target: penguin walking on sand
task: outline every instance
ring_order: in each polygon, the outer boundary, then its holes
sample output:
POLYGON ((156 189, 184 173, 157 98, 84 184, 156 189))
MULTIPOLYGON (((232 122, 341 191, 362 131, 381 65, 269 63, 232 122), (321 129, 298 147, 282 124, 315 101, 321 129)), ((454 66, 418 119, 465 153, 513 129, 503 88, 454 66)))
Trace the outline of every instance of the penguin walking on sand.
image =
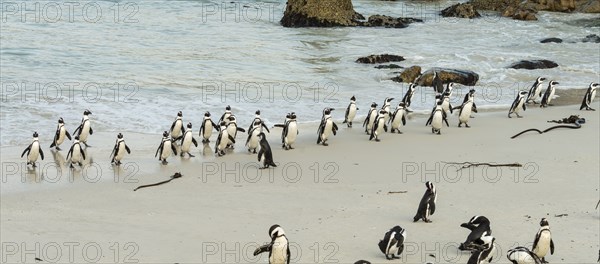
POLYGON ((294 144, 299 133, 296 119, 297 117, 295 113, 296 112, 291 112, 284 125, 281 140, 282 138, 282 147, 286 150, 293 149, 292 144, 294 144))
POLYGON ((88 136, 93 134, 93 130, 91 127, 91 125, 89 117, 92 113, 88 110, 86 109, 83 114, 83 117, 81 122, 74 132, 74 136, 75 135, 79 137, 79 141, 85 145, 86 147, 90 147, 87 143, 88 136))
POLYGON ((81 167, 82 165, 82 161, 86 159, 85 154, 80 144, 79 137, 75 135, 74 140, 74 141, 67 154, 66 159, 69 160, 70 166, 70 168, 74 168, 73 164, 76 163, 81 167))
POLYGON ((550 104, 550 103, 553 98, 555 94, 555 89, 556 91, 555 85, 559 84, 558 82, 554 81, 550 81, 548 86, 542 98, 542 100, 540 104, 540 107, 544 108, 553 104, 550 104))
POLYGON ((442 101, 438 101, 436 106, 431 113, 430 117, 429 118, 426 123, 426 126, 431 125, 432 127, 432 133, 440 135, 444 121, 449 128, 449 122, 448 124, 446 112, 442 109, 442 101))
POLYGON ((283 229, 278 225, 274 225, 269 228, 269 235, 271 239, 271 242, 256 249, 253 254, 255 256, 264 252, 269 252, 269 264, 290 264, 290 258, 289 242, 287 238, 283 229))
POLYGON ((539 76, 529 90, 529 92, 527 96, 526 103, 533 102, 534 104, 538 104, 537 103, 535 100, 541 96, 543 81, 545 81, 547 79, 539 76))
POLYGON ((399 255, 403 252, 404 246, 404 241, 406 238, 406 230, 399 226, 395 226, 391 229, 385 233, 384 237, 378 244, 382 254, 383 252, 388 260, 396 259, 401 258, 395 255, 399 255))
POLYGON ((43 161, 44 159, 44 155, 39 142, 38 137, 38 133, 34 132, 32 136, 33 137, 32 141, 26 149, 22 152, 21 157, 22 158, 27 152, 27 165, 32 165, 32 167, 36 167, 36 162, 38 158, 38 155, 43 161))
POLYGON ((396 132, 399 134, 404 133, 400 131, 400 127, 405 126, 406 124, 406 117, 407 113, 406 106, 404 102, 399 102, 399 103, 390 120, 391 128, 390 132, 392 133, 396 132))
POLYGON ((381 110, 383 110, 387 113, 384 116, 384 127, 387 132, 387 125, 391 116, 391 108, 390 110, 391 105, 391 101, 395 99, 393 98, 386 98, 382 107, 381 110))
POLYGON ((416 214, 413 219, 414 223, 422 219, 425 223, 430 223, 432 222, 429 218, 429 216, 434 214, 435 212, 437 198, 437 194, 436 189, 433 183, 427 180, 426 184, 426 190, 421 200, 416 214))
POLYGON ((231 135, 228 132, 225 121, 221 121, 223 122, 220 122, 221 129, 220 127, 219 135, 215 144, 215 154, 217 154, 217 156, 221 156, 225 155, 225 150, 229 144, 235 144, 235 138, 231 135))
POLYGON ((233 115, 232 114, 231 108, 230 105, 227 105, 223 114, 220 118, 218 122, 219 124, 224 121, 226 126, 229 122, 229 116, 233 115))
POLYGON ((258 124, 260 126, 259 129, 261 133, 263 128, 269 133, 271 132, 269 130, 265 123, 260 116, 261 112, 258 109, 255 113, 255 117, 251 123, 247 131, 250 131, 254 126, 258 124), (258 123, 255 121, 259 121, 258 123))
POLYGON ((247 136, 246 145, 247 147, 249 152, 253 153, 257 153, 257 149, 259 145, 260 140, 259 135, 261 132, 261 121, 257 119, 256 118, 248 133, 248 138, 247 136))
POLYGON ((355 96, 352 96, 350 100, 350 102, 347 108, 346 107, 345 118, 343 122, 344 124, 345 122, 350 129, 352 127, 352 123, 355 117, 358 110, 359 110, 356 105, 356 100, 355 96))
POLYGON ((328 139, 331 134, 336 135, 338 128, 338 127, 333 121, 331 117, 331 111, 334 109, 329 108, 325 108, 324 111, 324 115, 320 125, 319 126, 317 134, 318 134, 317 144, 321 144, 324 146, 328 146, 328 143, 326 143, 328 139))
POLYGON ((71 136, 68 131, 67 131, 62 117, 58 118, 58 123, 54 138, 52 143, 49 148, 55 147, 57 151, 58 151, 62 150, 58 147, 64 142, 65 138, 67 138, 70 140, 72 140, 71 136))
POLYGON ((509 260, 514 264, 541 264, 543 263, 541 259, 534 253, 527 248, 525 247, 520 246, 515 248, 508 250, 507 255, 508 260, 509 260))
POLYGON ((492 254, 495 250, 495 244, 494 246, 495 238, 492 236, 484 236, 475 241, 479 248, 472 251, 470 258, 468 259, 467 264, 481 264, 485 262, 491 263, 493 256, 492 254))
POLYGON ((381 109, 376 117, 374 125, 373 125, 369 140, 375 139, 376 142, 380 142, 379 135, 383 134, 384 131, 387 132, 387 127, 385 123, 385 117, 389 114, 383 109, 381 109))
POLYGON ((416 84, 414 83, 409 83, 408 88, 402 100, 402 103, 404 103, 404 106, 407 110, 407 112, 409 107, 410 107, 415 90, 416 84))
POLYGON ((206 111, 204 115, 204 119, 200 128, 199 132, 199 136, 202 137, 202 143, 208 143, 210 142, 210 138, 212 134, 213 128, 217 130, 218 131, 220 131, 220 127, 212 121, 210 112, 206 111))
POLYGON ((365 132, 366 134, 370 134, 373 125, 375 121, 375 118, 377 114, 377 105, 374 101, 371 105, 371 107, 368 112, 367 116, 363 123, 363 127, 365 127, 365 132))
POLYGON ((258 153, 258 160, 263 166, 259 169, 265 169, 269 167, 269 166, 276 167, 277 167, 273 160, 273 156, 272 151, 264 133, 265 132, 259 132, 261 133, 257 136, 260 138, 260 149, 258 153))
POLYGON ((173 142, 180 140, 185 132, 184 123, 183 125, 182 117, 182 113, 183 112, 179 111, 176 118, 172 124, 170 130, 170 134, 173 140, 173 142))
POLYGON ((190 157, 196 157, 190 153, 191 148, 191 144, 194 144, 195 147, 198 147, 198 144, 196 140, 193 136, 192 129, 192 123, 188 121, 187 128, 181 138, 181 150, 180 155, 182 158, 186 152, 190 157))
POLYGON ((159 146, 156 151, 155 156, 156 158, 158 155, 158 159, 162 162, 163 165, 169 164, 166 160, 168 157, 172 155, 172 154, 177 155, 177 151, 175 145, 174 146, 172 137, 170 137, 168 132, 164 130, 163 135, 163 137, 159 146))
POLYGON ((464 103, 458 108, 460 109, 459 114, 459 122, 458 127, 461 127, 462 124, 465 124, 465 127, 469 128, 468 121, 469 121, 471 117, 471 113, 473 112, 477 113, 477 109, 475 104, 474 101, 474 96, 475 90, 473 89, 472 88, 466 96, 468 97, 466 102, 462 102, 464 103))
POLYGON ((552 255, 554 251, 554 245, 551 234, 549 224, 546 218, 542 218, 540 222, 540 228, 536 234, 532 249, 533 254, 534 253, 541 259, 542 263, 549 263, 545 259, 546 254, 547 256, 548 250, 552 255))
POLYGON ((596 92, 600 84, 596 83, 591 83, 588 88, 583 98, 582 103, 579 110, 583 110, 585 107, 585 110, 590 111, 595 111, 595 109, 591 108, 591 106, 592 102, 596 95, 596 92))
POLYGON ((459 247, 460 250, 472 250, 478 248, 475 242, 478 239, 482 238, 483 236, 487 236, 492 235, 490 224, 490 221, 484 216, 480 216, 478 215, 471 218, 469 222, 461 224, 461 228, 462 227, 466 228, 472 231, 471 232, 463 244, 462 242, 459 247))
MULTIPOLYGON (((228 118, 229 122, 227 123, 226 121, 226 128, 228 132, 228 134, 234 138, 236 138, 238 132, 246 132, 246 130, 242 128, 238 127, 237 123, 236 118, 234 115, 230 115, 228 118)), ((235 142, 231 141, 227 146, 228 148, 232 148, 233 150, 235 142)))
POLYGON ((518 118, 522 118, 523 117, 518 114, 522 107, 523 111, 527 110, 526 109, 525 99, 527 94, 527 91, 520 91, 517 95, 517 96, 513 102, 509 110, 508 117, 512 119, 511 114, 516 114, 518 118))
POLYGON ((118 166, 121 164, 121 161, 125 154, 126 151, 129 155, 131 152, 129 148, 126 144, 121 133, 118 133, 116 141, 110 156, 111 156, 111 164, 114 164, 118 166))

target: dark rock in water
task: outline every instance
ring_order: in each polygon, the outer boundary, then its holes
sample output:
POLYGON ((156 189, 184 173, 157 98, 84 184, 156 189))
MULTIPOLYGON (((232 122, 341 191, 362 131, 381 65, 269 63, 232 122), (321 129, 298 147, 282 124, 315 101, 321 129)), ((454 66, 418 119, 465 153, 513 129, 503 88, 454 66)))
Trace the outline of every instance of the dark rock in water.
POLYGON ((380 63, 384 63, 397 61, 401 61, 405 60, 402 56, 386 54, 381 54, 383 55, 370 55, 366 57, 362 57, 357 59, 356 62, 359 63, 373 64, 380 63))
POLYGON ((518 69, 540 69, 553 68, 558 67, 558 64, 552 61, 546 60, 523 60, 518 62, 517 62, 510 65, 509 68, 518 69))
POLYGON ((600 43, 600 36, 599 36, 595 34, 590 34, 592 35, 587 35, 586 37, 582 39, 582 42, 589 42, 596 43, 600 43))
POLYGON ((468 3, 460 3, 451 6, 441 11, 441 15, 444 17, 448 17, 469 18, 474 18, 481 17, 481 15, 474 9, 473 5, 472 5, 468 3))
POLYGON ((562 39, 553 37, 551 38, 547 38, 540 41, 542 43, 562 43, 563 41, 562 39))
POLYGON ((600 27, 600 19, 597 17, 594 18, 587 18, 572 20, 566 21, 565 23, 569 25, 581 27, 600 27))
POLYGON ((468 3, 472 5, 476 10, 481 10, 498 11, 500 12, 511 6, 514 7, 519 6, 521 2, 520 0, 472 0, 468 2, 468 3))
POLYGON ((420 86, 432 86, 433 76, 434 70, 440 78, 444 84, 451 82, 458 83, 469 86, 475 86, 479 78, 478 74, 472 71, 466 70, 451 69, 443 68, 435 68, 428 70, 422 74, 417 83, 420 86))
POLYGON ((368 21, 362 24, 362 26, 369 27, 376 27, 399 28, 404 28, 408 26, 408 24, 415 22, 424 22, 420 19, 410 18, 404 18, 400 17, 396 18, 390 16, 382 15, 373 15, 368 18, 368 21))
POLYGON ((356 26, 359 24, 357 20, 365 18, 361 15, 354 11, 352 1, 350 0, 329 0, 325 1, 319 0, 288 0, 285 12, 280 22, 285 27, 321 27, 344 26, 356 26))
POLYGON ((403 67, 396 64, 389 64, 387 65, 379 65, 374 67, 374 68, 379 69, 394 69, 403 68, 403 67))
POLYGON ((571 12, 575 10, 576 8, 575 0, 528 0, 528 2, 534 6, 536 10, 544 11, 565 12, 571 12))
POLYGON ((407 83, 414 82, 416 78, 420 76, 421 72, 421 67, 419 66, 411 66, 403 71, 399 76, 392 78, 393 81, 398 82, 403 82, 407 83))
POLYGON ((506 17, 510 17, 517 20, 533 21, 537 20, 537 18, 535 14, 537 12, 533 9, 526 8, 520 7, 508 7, 502 12, 502 16, 506 17))

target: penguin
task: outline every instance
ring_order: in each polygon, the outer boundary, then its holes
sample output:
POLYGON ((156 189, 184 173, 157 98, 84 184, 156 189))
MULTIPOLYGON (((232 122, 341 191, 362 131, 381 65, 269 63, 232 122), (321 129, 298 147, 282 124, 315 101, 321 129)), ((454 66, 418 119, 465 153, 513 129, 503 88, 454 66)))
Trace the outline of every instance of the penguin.
POLYGON ((260 130, 262 133, 262 128, 266 129, 269 134, 270 132, 264 121, 261 119, 260 114, 261 113, 260 110, 257 110, 255 113, 255 117, 251 123, 247 131, 250 131, 256 123, 255 123, 257 120, 261 122, 257 123, 260 125, 260 130))
POLYGON ((325 108, 323 114, 324 112, 324 115, 320 125, 319 126, 318 131, 318 135, 317 144, 321 144, 324 146, 328 146, 328 143, 326 143, 330 134, 336 135, 338 128, 336 124, 333 121, 330 114, 333 109, 329 108, 325 108))
POLYGON ((445 91, 442 95, 442 110, 446 113, 450 112, 452 115, 453 111, 453 108, 450 102, 451 91, 445 91))
POLYGON ((250 130, 249 129, 248 136, 246 141, 246 145, 247 147, 249 152, 253 153, 257 153, 257 149, 259 145, 260 140, 259 135, 261 132, 261 128, 260 119, 255 119, 254 123, 250 130))
MULTIPOLYGON (((237 124, 236 117, 233 115, 229 115, 228 119, 229 121, 230 122, 226 122, 226 129, 228 130, 228 134, 234 138, 236 138, 238 130, 240 132, 246 132, 246 130, 237 126, 237 124)), ((230 142, 227 147, 233 149, 234 147, 234 143, 236 142, 230 142)))
POLYGON ((387 124, 391 116, 391 108, 390 110, 391 101, 395 99, 393 98, 386 98, 382 107, 381 110, 383 110, 387 113, 384 116, 384 124, 383 122, 386 132, 387 130, 387 124))
POLYGON ((27 165, 31 164, 33 166, 31 167, 36 167, 36 162, 38 158, 39 155, 43 161, 44 159, 44 155, 39 142, 38 137, 38 133, 34 132, 32 136, 33 136, 32 143, 22 152, 21 157, 22 158, 27 152, 27 165))
POLYGON ((509 260, 514 264, 542 264, 542 262, 540 258, 534 253, 529 250, 529 249, 525 247, 520 246, 515 248, 508 250, 507 255, 508 260, 509 260))
POLYGON ((200 128, 199 132, 199 136, 202 137, 202 143, 208 143, 210 142, 210 138, 212 134, 213 128, 217 130, 218 132, 220 129, 220 127, 212 121, 210 112, 206 111, 204 115, 204 119, 200 128))
POLYGON ((433 74, 432 85, 434 89, 434 92, 439 93, 443 93, 444 88, 443 87, 443 83, 441 79, 438 75, 436 71, 434 69, 433 74))
POLYGON ((121 164, 121 161, 124 156, 126 151, 129 155, 131 152, 129 148, 126 144, 121 133, 118 133, 116 141, 110 156, 111 156, 111 164, 114 164, 118 166, 121 164))
POLYGON ((407 109, 406 111, 406 106, 405 102, 399 102, 399 103, 390 120, 391 126, 391 133, 392 133, 396 132, 400 134, 404 133, 400 131, 400 127, 406 125, 406 115, 408 111, 407 109))
POLYGON ((165 165, 168 163, 166 160, 171 154, 177 155, 177 151, 175 145, 174 146, 172 137, 170 137, 168 132, 164 130, 163 135, 163 137, 159 146, 155 154, 155 158, 157 155, 159 160, 162 161, 162 164, 165 165))
POLYGON ((188 121, 187 128, 184 133, 181 137, 181 150, 180 155, 182 158, 186 152, 190 157, 196 157, 190 153, 191 145, 193 143, 195 147, 198 147, 198 144, 196 140, 193 136, 192 129, 192 123, 188 121))
POLYGON ((460 250, 470 250, 478 248, 474 241, 484 236, 492 235, 490 224, 490 221, 484 216, 477 215, 472 217, 468 223, 464 223, 459 226, 472 230, 463 244, 462 242, 459 247, 460 250))
POLYGON ((284 231, 279 225, 274 225, 269 228, 269 235, 271 239, 271 242, 256 249, 253 254, 255 256, 264 252, 269 252, 269 264, 289 264, 291 256, 290 257, 289 242, 284 231))
POLYGON ((416 214, 413 219, 413 222, 416 222, 422 219, 425 223, 430 223, 432 222, 429 218, 429 216, 434 214, 435 212, 437 198, 437 194, 436 189, 433 183, 428 180, 425 185, 427 189, 423 196, 421 200, 416 214))
POLYGON ((179 111, 175 120, 172 124, 170 130, 170 134, 173 140, 173 142, 180 140, 185 132, 184 123, 183 125, 182 117, 182 113, 183 112, 179 111))
POLYGON ((294 144, 299 133, 296 119, 297 117, 295 113, 296 112, 292 112, 286 122, 282 133, 282 147, 286 150, 293 149, 292 144, 294 144))
POLYGON ((368 134, 370 134, 372 127, 374 123, 377 112, 376 107, 377 109, 377 104, 374 102, 373 102, 365 120, 363 123, 363 127, 365 127, 365 132, 368 134))
POLYGON ((529 92, 527 96, 526 103, 532 102, 535 104, 537 104, 538 103, 534 100, 541 96, 542 87, 543 83, 546 79, 547 78, 540 77, 539 76, 529 90, 529 92))
POLYGON ((446 112, 442 109, 442 101, 437 101, 437 105, 431 113, 430 118, 426 121, 426 126, 431 125, 432 125, 432 133, 437 133, 439 136, 441 133, 441 129, 443 125, 444 121, 448 127, 450 125, 449 124, 447 120, 446 112))
POLYGON ((74 168, 73 163, 77 163, 81 168, 82 165, 82 161, 86 159, 85 154, 85 153, 81 147, 80 143, 79 138, 78 136, 74 136, 74 141, 67 154, 66 159, 69 160, 70 164, 70 168, 74 168))
POLYGON ((516 114, 518 118, 523 118, 518 113, 522 107, 523 111, 525 111, 526 110, 525 97, 527 95, 527 91, 520 91, 517 95, 517 96, 513 102, 509 110, 508 117, 512 119, 511 114, 516 114))
POLYGON ((224 121, 226 126, 229 122, 229 119, 228 119, 230 115, 232 115, 231 107, 228 105, 227 105, 223 114, 220 118, 218 122, 219 123, 223 122, 224 121))
POLYGON ((91 128, 91 124, 89 119, 89 115, 93 114, 88 110, 86 109, 83 114, 83 116, 82 120, 80 124, 73 133, 77 136, 79 137, 79 141, 85 145, 87 147, 91 147, 87 144, 87 140, 88 136, 93 134, 93 129, 91 128))
POLYGON ((452 96, 452 92, 454 87, 454 83, 452 82, 451 82, 447 84, 445 90, 441 93, 444 94, 448 94, 448 97, 451 97, 452 96))
POLYGON ((372 140, 374 138, 376 142, 380 141, 379 137, 380 133, 381 135, 384 131, 387 132, 387 128, 385 124, 385 118, 388 114, 387 113, 384 109, 380 109, 379 113, 375 119, 375 122, 372 128, 372 130, 370 135, 369 140, 372 140))
POLYGON ((345 118, 343 122, 344 124, 345 122, 350 129, 352 127, 352 123, 357 111, 359 110, 356 105, 356 100, 355 96, 352 96, 350 100, 350 102, 347 108, 346 107, 345 118))
POLYGON ((383 252, 388 260, 396 259, 401 258, 395 255, 399 255, 403 252, 404 246, 404 241, 406 238, 406 230, 399 226, 395 226, 387 232, 386 232, 383 239, 378 244, 382 254, 383 252))
POLYGON ((550 103, 553 98, 555 94, 555 85, 559 84, 558 82, 551 80, 553 81, 550 81, 548 86, 542 98, 540 105, 541 109, 542 108, 553 105, 551 104, 550 103))
POLYGON ((590 111, 595 111, 595 109, 591 108, 591 106, 592 102, 595 97, 596 93, 596 91, 600 85, 600 84, 596 83, 591 83, 588 88, 583 98, 582 103, 579 110, 583 110, 585 107, 585 110, 590 111))
POLYGON ((415 88, 416 84, 414 83, 409 83, 407 91, 404 96, 402 100, 402 104, 403 102, 405 106, 405 108, 409 108, 411 104, 413 96, 414 96, 415 88))
POLYGON ((215 145, 215 154, 217 154, 217 156, 221 156, 225 155, 225 149, 231 142, 231 144, 235 144, 235 138, 231 135, 229 134, 227 129, 226 128, 226 122, 221 120, 220 124, 221 128, 215 145))
POLYGON ((69 140, 72 140, 71 136, 68 131, 67 131, 62 117, 61 116, 58 120, 58 124, 52 144, 51 143, 50 148, 55 147, 56 147, 57 152, 58 151, 62 150, 58 147, 64 142, 66 136, 69 140))
POLYGON ((469 128, 468 122, 471 117, 471 113, 473 112, 477 113, 477 109, 475 104, 473 100, 475 91, 474 89, 471 89, 467 95, 468 97, 467 101, 463 103, 460 107, 459 116, 459 122, 458 127, 460 127, 464 122, 465 126, 465 127, 469 128))
POLYGON ((491 263, 493 257, 492 254, 495 250, 495 244, 494 246, 495 238, 492 236, 484 236, 480 238, 474 242, 480 247, 473 251, 470 257, 467 262, 467 264, 481 264, 485 262, 491 263))
POLYGON ((552 255, 554 251, 554 245, 551 234, 549 224, 546 218, 542 218, 540 222, 540 227, 535 237, 532 249, 532 252, 538 256, 541 259, 542 263, 549 263, 544 259, 549 250, 552 255))
POLYGON ((260 139, 260 149, 258 153, 258 161, 264 166, 259 169, 264 169, 269 167, 270 166, 277 167, 273 160, 273 155, 269 144, 263 131, 258 136, 260 139))

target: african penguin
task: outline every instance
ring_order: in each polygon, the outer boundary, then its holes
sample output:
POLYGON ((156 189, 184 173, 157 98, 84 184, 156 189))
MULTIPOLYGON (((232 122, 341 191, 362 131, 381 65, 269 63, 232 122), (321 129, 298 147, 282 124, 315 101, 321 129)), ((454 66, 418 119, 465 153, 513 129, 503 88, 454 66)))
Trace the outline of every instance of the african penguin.
POLYGON ((188 121, 187 128, 181 138, 181 151, 180 156, 183 157, 185 152, 186 153, 191 157, 195 157, 190 152, 192 142, 196 148, 197 146, 198 148, 198 144, 196 140, 193 136, 192 129, 192 123, 188 121))
POLYGON ((54 138, 50 148, 55 147, 56 147, 57 152, 58 151, 62 150, 58 147, 64 142, 66 136, 69 140, 72 140, 71 136, 68 131, 67 131, 62 117, 60 117, 58 121, 58 123, 54 138))
POLYGON ((356 100, 355 96, 352 96, 350 100, 350 102, 347 108, 346 107, 345 118, 343 122, 344 124, 345 122, 350 129, 352 126, 353 119, 355 118, 357 110, 358 111, 359 110, 356 105, 356 100))
POLYGON ((262 162, 262 167, 259 169, 264 169, 269 167, 270 166, 277 167, 273 160, 273 156, 272 151, 264 133, 260 132, 261 133, 257 136, 260 138, 260 149, 258 153, 258 160, 261 164, 262 162))
POLYGON ((382 253, 385 253, 386 259, 390 260, 400 258, 395 255, 399 255, 403 252, 404 246, 404 241, 406 238, 406 230, 399 226, 395 226, 391 229, 385 233, 384 237, 378 244, 379 247, 382 253))
POLYGON ((321 144, 324 146, 328 146, 328 143, 326 143, 330 135, 331 134, 336 135, 338 128, 336 124, 333 121, 331 117, 331 111, 334 109, 329 108, 325 108, 323 114, 324 112, 324 115, 320 125, 319 126, 317 134, 318 134, 317 144, 321 144))
POLYGON ((547 79, 539 76, 531 87, 527 96, 526 103, 532 102, 535 104, 537 104, 538 103, 534 100, 541 96, 543 81, 545 81, 547 79))
POLYGON ((385 117, 389 114, 383 109, 381 109, 375 119, 375 122, 372 128, 371 134, 370 135, 369 140, 375 139, 376 143, 380 141, 379 136, 380 135, 385 131, 387 132, 387 128, 385 124, 385 117))
POLYGON ((257 149, 259 146, 260 139, 258 135, 261 133, 261 123, 260 119, 255 119, 254 123, 248 133, 248 136, 245 144, 247 147, 249 152, 253 153, 257 153, 257 149))
POLYGON ((515 248, 508 250, 507 255, 508 260, 509 260, 514 264, 542 264, 542 262, 540 258, 534 253, 529 250, 529 249, 525 247, 520 246, 515 248))
POLYGON ((227 105, 223 114, 220 118, 218 122, 218 123, 225 122, 225 126, 226 125, 229 123, 229 119, 228 119, 230 115, 232 115, 231 107, 228 105, 227 105))
POLYGON ((432 127, 432 133, 437 133, 439 136, 441 133, 441 129, 443 125, 444 121, 448 127, 449 125, 447 119, 446 113, 442 108, 442 101, 438 101, 436 107, 435 107, 426 123, 426 126, 431 125, 432 127))
POLYGON ((283 229, 278 225, 272 225, 269 230, 269 235, 271 239, 271 242, 256 249, 253 254, 255 256, 264 252, 269 252, 269 264, 289 264, 290 260, 289 242, 287 238, 283 229))
POLYGON ((173 154, 177 156, 177 151, 175 145, 173 144, 173 140, 171 136, 170 138, 169 132, 165 131, 163 133, 163 137, 159 146, 156 151, 155 156, 156 158, 158 155, 158 159, 163 162, 161 163, 164 165, 168 163, 166 159, 173 154))
POLYGON ((170 130, 170 136, 172 137, 173 141, 174 142, 181 139, 182 136, 185 132, 184 123, 183 125, 182 117, 182 113, 183 112, 179 111, 175 120, 172 124, 170 130))
MULTIPOLYGON (((246 132, 245 129, 238 127, 236 119, 237 118, 233 115, 229 115, 228 119, 229 121, 226 126, 226 129, 229 135, 233 137, 235 139, 238 131, 241 132, 246 132)), ((234 143, 236 143, 232 141, 226 146, 229 148, 234 148, 234 143)))
MULTIPOLYGON (((387 132, 387 123, 388 123, 391 116, 391 111, 390 107, 391 105, 391 101, 395 99, 393 98, 386 98, 382 107, 381 106, 381 110, 383 110, 387 113, 384 116, 384 127, 387 132)), ((381 114, 380 112, 379 114, 381 114)))
POLYGON ((210 142, 210 138, 212 134, 213 128, 217 130, 218 131, 220 131, 220 127, 212 121, 210 112, 207 111, 204 115, 204 118, 201 126, 199 132, 199 136, 203 137, 202 138, 202 143, 208 143, 210 142))
POLYGON ((448 94, 446 95, 450 98, 452 96, 452 92, 454 87, 454 83, 452 82, 451 82, 447 84, 445 90, 441 93, 444 94, 448 94))
POLYGON ((467 264, 481 264, 485 262, 491 263, 492 259, 492 254, 495 249, 495 244, 494 246, 495 238, 492 236, 484 236, 475 241, 475 244, 477 244, 478 248, 472 251, 471 255, 468 261, 467 260, 467 264))
POLYGON ((523 111, 525 111, 526 110, 525 97, 527 95, 527 91, 520 91, 517 95, 517 96, 513 102, 509 110, 508 117, 512 119, 511 114, 516 114, 518 118, 522 118, 523 117, 518 114, 522 107, 523 111))
POLYGON ((551 234, 549 224, 546 218, 542 218, 540 222, 540 228, 536 234, 532 249, 533 254, 534 253, 541 259, 542 263, 547 263, 545 257, 549 251, 552 255, 554 251, 554 245, 551 234))
POLYGON ((44 159, 44 155, 39 142, 38 137, 38 133, 34 131, 33 136, 32 143, 30 143, 28 147, 22 152, 21 157, 22 158, 27 152, 27 165, 32 165, 32 167, 36 167, 36 162, 38 158, 39 155, 43 161, 44 159))
POLYGON ((588 88, 583 98, 582 103, 579 110, 583 110, 585 107, 585 110, 591 111, 595 111, 595 109, 591 108, 591 106, 592 102, 595 97, 597 89, 600 87, 600 84, 596 83, 591 83, 588 88))
POLYGON ((377 105, 374 101, 371 105, 371 107, 368 112, 367 116, 364 122, 363 123, 363 127, 365 127, 365 132, 368 134, 370 134, 373 125, 375 121, 375 118, 377 114, 377 109, 376 111, 377 105))
POLYGON ((116 140, 115 144, 111 153, 111 164, 114 164, 118 166, 121 164, 121 161, 124 156, 126 151, 129 155, 131 152, 129 148, 126 144, 121 133, 119 133, 116 140))
POLYGON ((404 102, 400 102, 397 107, 392 116, 390 120, 391 125, 391 129, 390 132, 392 133, 396 132, 400 134, 404 133, 400 131, 400 127, 405 126, 406 124, 406 116, 408 111, 406 110, 406 106, 404 102))
POLYGON ((416 84, 414 83, 409 83, 408 88, 402 100, 402 104, 403 102, 405 106, 405 108, 409 108, 411 104, 413 96, 414 96, 415 88, 416 84))
POLYGON ((468 223, 464 223, 459 226, 472 230, 463 244, 462 242, 459 247, 460 250, 472 250, 477 248, 477 245, 475 243, 476 240, 484 236, 488 236, 492 234, 490 226, 490 222, 485 216, 481 216, 477 215, 472 217, 468 223))
POLYGON ((429 216, 434 214, 435 212, 437 198, 437 194, 436 189, 433 183, 427 180, 426 184, 426 190, 421 200, 416 214, 413 219, 414 223, 422 219, 425 223, 430 223, 432 222, 429 218, 429 216))
POLYGON ((474 101, 474 96, 475 90, 471 89, 469 93, 467 94, 468 98, 466 102, 465 102, 460 106, 459 117, 459 122, 458 127, 461 127, 462 124, 465 124, 465 127, 469 128, 468 121, 469 121, 471 117, 471 113, 473 112, 477 113, 477 109, 475 104, 474 101))
POLYGON ((79 138, 78 136, 74 136, 74 141, 67 154, 66 159, 69 160, 70 166, 70 168, 74 168, 73 164, 76 163, 81 167, 82 165, 82 161, 86 159, 85 154, 85 153, 81 147, 80 143, 79 138))
POLYGON ((219 135, 215 144, 215 154, 217 154, 217 156, 221 156, 225 155, 225 151, 224 151, 230 143, 235 145, 235 138, 230 135, 226 127, 227 126, 225 121, 221 121, 220 123, 221 129, 220 127, 219 135))
POLYGON ((89 117, 92 113, 88 110, 86 109, 83 114, 83 117, 81 122, 74 132, 74 136, 75 135, 79 137, 79 141, 85 145, 87 147, 91 147, 87 144, 87 140, 88 136, 93 134, 93 130, 91 127, 91 125, 89 117))
POLYGON ((289 115, 289 117, 285 123, 284 128, 282 134, 282 147, 286 150, 293 149, 292 144, 294 144, 299 133, 296 119, 297 117, 294 111, 289 115))
POLYGON ((540 104, 540 107, 544 108, 545 107, 553 105, 551 104, 550 103, 553 98, 555 94, 555 89, 556 91, 555 85, 559 84, 558 82, 551 80, 553 81, 550 81, 546 91, 545 92, 542 98, 542 100, 540 104))
POLYGON ((442 109, 445 113, 450 112, 452 115, 453 111, 453 108, 450 102, 450 98, 451 92, 450 92, 447 91, 442 94, 442 109))
POLYGON ((259 129, 261 133, 263 128, 267 130, 268 133, 271 133, 270 132, 264 121, 261 119, 260 114, 261 114, 260 110, 257 110, 255 113, 255 117, 251 123, 248 129, 249 132, 257 123, 260 126, 259 129), (255 122, 258 121, 260 122, 255 122))

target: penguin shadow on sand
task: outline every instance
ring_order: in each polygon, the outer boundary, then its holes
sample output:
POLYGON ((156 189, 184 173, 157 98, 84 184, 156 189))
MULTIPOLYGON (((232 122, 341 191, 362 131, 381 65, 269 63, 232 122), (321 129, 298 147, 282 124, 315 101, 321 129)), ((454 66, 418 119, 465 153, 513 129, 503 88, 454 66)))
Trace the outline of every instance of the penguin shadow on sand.
POLYGON ((57 169, 58 170, 62 171, 66 170, 67 167, 64 165, 67 163, 65 158, 63 154, 61 152, 54 149, 52 149, 51 152, 55 165, 56 163, 57 169))
POLYGON ((209 142, 205 142, 204 144, 203 142, 203 146, 202 153, 201 151, 202 156, 206 157, 214 155, 213 150, 211 147, 209 142))

